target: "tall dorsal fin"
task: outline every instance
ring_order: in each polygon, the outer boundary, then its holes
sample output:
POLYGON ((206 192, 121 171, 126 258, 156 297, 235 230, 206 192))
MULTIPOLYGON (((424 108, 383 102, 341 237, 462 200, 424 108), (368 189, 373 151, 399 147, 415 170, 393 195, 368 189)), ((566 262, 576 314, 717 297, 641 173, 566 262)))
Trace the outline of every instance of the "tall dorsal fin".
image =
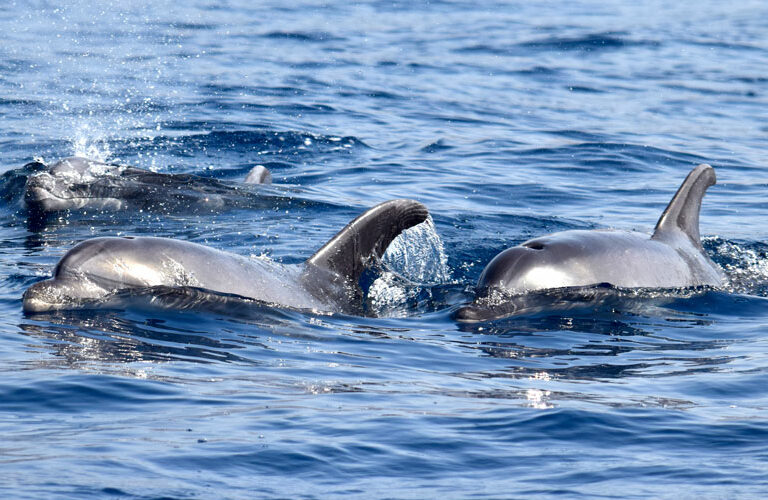
POLYGON ((307 262, 308 267, 313 267, 330 272, 342 279, 346 285, 356 287, 359 279, 367 263, 373 258, 381 258, 389 245, 402 231, 426 220, 429 212, 424 205, 413 200, 397 199, 382 203, 368 210, 352 221, 315 253, 307 262))
POLYGON ((680 231, 689 237, 693 244, 700 249, 702 248, 700 240, 699 225, 699 216, 702 198, 708 188, 716 183, 716 176, 713 167, 707 164, 700 164, 690 172, 662 214, 655 228, 652 239, 663 239, 668 235, 673 235, 675 231, 680 231))

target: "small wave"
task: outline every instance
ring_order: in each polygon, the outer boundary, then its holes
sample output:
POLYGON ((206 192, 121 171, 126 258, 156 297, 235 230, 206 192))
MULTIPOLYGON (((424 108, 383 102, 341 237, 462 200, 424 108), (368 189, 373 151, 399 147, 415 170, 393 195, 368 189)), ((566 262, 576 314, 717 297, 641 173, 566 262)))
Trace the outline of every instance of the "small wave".
MULTIPOLYGON (((276 103, 262 104, 250 102, 244 103, 237 100, 226 101, 219 98, 209 98, 198 100, 198 105, 212 107, 217 109, 221 112, 230 112, 237 113, 251 111, 274 113, 282 113, 292 116, 314 113, 323 114, 336 113, 337 109, 330 105, 318 103, 276 103)), ((188 130, 193 129, 192 125, 198 125, 201 130, 211 129, 209 122, 183 122, 178 124, 172 124, 173 128, 183 130, 188 130)), ((219 120, 217 124, 220 128, 238 125, 233 122, 227 122, 219 120)), ((170 128, 170 124, 168 124, 163 128, 170 128)))
POLYGON ((681 83, 670 83, 659 85, 663 88, 671 89, 677 91, 689 92, 702 95, 739 97, 743 96, 750 97, 754 97, 757 95, 752 91, 722 86, 717 87, 709 82, 710 87, 708 88, 699 83, 693 85, 681 83))
POLYGON ((524 42, 517 44, 518 47, 540 50, 573 51, 594 52, 600 50, 624 48, 628 46, 643 45, 649 44, 651 42, 645 42, 629 40, 612 33, 607 33, 603 34, 588 34, 583 36, 571 37, 552 37, 524 42))
POLYGON ((714 49, 722 49, 740 51, 756 51, 763 52, 765 49, 756 44, 739 43, 719 40, 686 40, 686 43, 693 45, 714 49))
POLYGON ((25 386, 10 387, 0 390, 0 396, 4 402, 2 410, 12 412, 27 412, 35 414, 47 412, 66 412, 72 414, 91 411, 97 407, 104 411, 120 411, 138 406, 145 407, 154 404, 165 404, 170 399, 177 396, 179 392, 166 384, 156 383, 147 380, 137 381, 109 376, 67 375, 52 380, 35 382, 25 386))
POLYGON ((33 106, 40 106, 40 102, 30 99, 26 99, 4 98, 0 98, 0 106, 14 107, 33 106))
POLYGON ((219 25, 208 23, 179 22, 175 22, 168 25, 168 26, 175 29, 179 30, 192 31, 208 31, 216 29, 219 25))
POLYGON ((524 69, 514 70, 509 73, 525 76, 541 76, 545 77, 550 78, 561 73, 563 71, 558 68, 554 68, 538 65, 532 67, 524 69))
POLYGON ((756 75, 752 76, 746 76, 733 78, 733 80, 743 83, 752 84, 763 84, 768 83, 768 77, 760 75, 756 75))
POLYGON ((477 45, 472 45, 455 49, 455 52, 462 53, 487 53, 497 55, 502 55, 510 53, 509 49, 501 49, 490 45, 484 44, 475 44, 477 45))
POLYGON ((420 151, 426 153, 434 153, 449 150, 454 148, 454 146, 447 144, 444 139, 440 139, 420 148, 420 151))
MULTIPOLYGON (((622 172, 631 171, 646 172, 649 165, 659 165, 680 163, 690 165, 707 162, 708 159, 697 155, 640 144, 604 141, 600 142, 585 141, 577 143, 544 148, 538 147, 522 150, 516 153, 522 157, 529 157, 534 158, 537 165, 541 164, 543 160, 547 162, 551 161, 564 166, 555 168, 569 170, 577 169, 593 173, 595 164, 604 165, 608 162, 613 162, 616 167, 621 167, 622 172)), ((577 132, 563 131, 552 131, 553 134, 578 139, 580 136, 588 139, 590 135, 583 135, 577 132)))
POLYGON ((211 96, 230 96, 234 95, 243 96, 275 96, 295 98, 297 96, 302 96, 307 94, 307 90, 299 86, 276 86, 260 85, 256 86, 243 84, 222 83, 216 82, 205 83, 200 85, 200 90, 204 92, 204 95, 211 96))
POLYGON ((356 89, 354 90, 345 90, 338 92, 338 96, 346 98, 353 97, 364 97, 377 99, 398 100, 405 99, 402 95, 390 91, 379 89, 356 89))
POLYGON ((572 92, 591 93, 604 93, 604 91, 591 87, 573 85, 565 87, 570 91, 572 92))
POLYGON ((287 31, 274 31, 261 35, 263 38, 279 40, 292 40, 306 42, 317 42, 338 41, 343 39, 335 36, 327 32, 305 32, 299 31, 295 32, 287 31))
POLYGON ((593 52, 619 49, 632 46, 651 45, 658 45, 658 42, 630 40, 611 33, 607 34, 591 34, 573 37, 550 37, 525 41, 506 47, 484 44, 478 44, 460 48, 454 51, 461 53, 483 53, 493 55, 512 56, 528 54, 532 51, 584 52, 593 52))
MULTIPOLYGON (((219 148, 266 151, 293 149, 299 150, 313 148, 329 147, 333 149, 346 149, 356 147, 368 147, 363 141, 353 136, 329 136, 297 131, 245 130, 213 131, 205 133, 191 134, 176 137, 161 135, 143 140, 127 140, 131 147, 136 148, 155 146, 186 148, 219 148)), ((117 140, 118 144, 125 141, 117 140)))

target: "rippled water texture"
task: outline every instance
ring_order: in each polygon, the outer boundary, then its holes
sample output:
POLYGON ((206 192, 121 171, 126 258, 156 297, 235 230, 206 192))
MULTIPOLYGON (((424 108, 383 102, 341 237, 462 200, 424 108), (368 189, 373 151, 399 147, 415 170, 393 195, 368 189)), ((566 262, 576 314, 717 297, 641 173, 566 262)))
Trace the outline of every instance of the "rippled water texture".
POLYGON ((533 496, 762 498, 768 490, 768 172, 765 167, 768 126, 768 10, 763 2, 364 2, 65 2, 34 1, 0 4, 0 174, 0 280, 0 436, 0 493, 3 498, 527 498, 533 496), (286 264, 299 264, 362 210, 386 199, 414 197, 429 206, 435 226, 415 228, 396 242, 377 273, 368 276, 367 317, 308 314, 256 304, 176 312, 146 307, 23 315, 20 296, 29 285, 50 276, 58 259, 75 243, 94 236, 163 235, 286 264), (484 323, 457 323, 451 313, 474 298, 474 285, 487 261, 504 248, 556 230, 609 228, 649 231, 690 168, 701 162, 713 164, 719 178, 702 203, 701 228, 706 250, 729 277, 723 289, 630 293, 607 300, 484 323), (65 212, 33 224, 20 204, 27 163, 36 158, 52 161, 74 153, 168 173, 190 173, 236 185, 256 163, 269 167, 282 202, 253 201, 212 211, 65 212))

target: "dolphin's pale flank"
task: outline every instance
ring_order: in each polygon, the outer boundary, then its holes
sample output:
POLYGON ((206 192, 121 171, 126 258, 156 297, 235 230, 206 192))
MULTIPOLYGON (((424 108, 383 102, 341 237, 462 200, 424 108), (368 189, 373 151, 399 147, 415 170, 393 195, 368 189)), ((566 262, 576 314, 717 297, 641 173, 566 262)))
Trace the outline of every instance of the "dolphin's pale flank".
POLYGON ((112 295, 125 290, 153 287, 190 287, 223 294, 232 294, 290 308, 357 313, 362 307, 359 280, 366 267, 381 258, 389 245, 402 231, 426 220, 428 213, 426 208, 416 201, 401 199, 383 203, 372 208, 352 221, 301 266, 282 265, 269 260, 248 258, 186 241, 155 237, 97 238, 85 241, 75 246, 59 261, 52 278, 32 285, 23 295, 23 308, 27 313, 66 309, 97 307, 112 295))
MULTIPOLYGON (((216 209, 229 204, 235 205, 247 198, 247 192, 217 180, 189 174, 165 174, 129 166, 105 163, 80 157, 73 157, 60 160, 48 166, 40 163, 28 164, 42 169, 28 177, 25 187, 24 202, 27 208, 34 213, 43 213, 67 210, 86 209, 110 210, 133 209, 154 209, 163 211, 216 209)), ((244 180, 245 184, 271 184, 271 174, 264 166, 258 165, 251 170, 244 180)))
POLYGON ((576 230, 560 232, 533 239, 501 252, 486 266, 478 281, 478 297, 472 305, 461 308, 456 312, 457 319, 467 321, 489 319, 510 314, 498 302, 538 291, 569 287, 583 287, 605 283, 622 288, 671 288, 721 285, 724 275, 705 253, 700 241, 699 216, 702 199, 707 189, 716 183, 715 170, 710 166, 702 163, 691 171, 661 216, 652 235, 637 232, 613 230, 576 230))

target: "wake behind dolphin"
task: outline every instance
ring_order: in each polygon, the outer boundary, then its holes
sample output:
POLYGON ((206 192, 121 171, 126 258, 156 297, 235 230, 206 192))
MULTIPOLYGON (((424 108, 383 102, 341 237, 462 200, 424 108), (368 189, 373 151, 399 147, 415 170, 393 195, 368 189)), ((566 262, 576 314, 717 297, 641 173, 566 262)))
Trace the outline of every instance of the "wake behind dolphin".
POLYGON ((460 321, 477 321, 506 316, 531 307, 531 302, 545 291, 556 289, 569 289, 607 284, 622 288, 673 288, 721 285, 724 275, 705 253, 700 241, 699 216, 702 199, 707 189, 716 183, 715 171, 710 165, 702 164, 691 171, 661 216, 652 235, 637 232, 613 230, 576 230, 560 232, 533 239, 501 252, 486 266, 478 281, 478 296, 473 304, 457 310, 455 316, 460 321))
POLYGON ((271 261, 247 258, 194 243, 174 239, 150 237, 98 238, 87 240, 73 247, 59 262, 51 279, 36 283, 26 290, 23 297, 23 311, 32 312, 97 307, 114 295, 123 291, 150 287, 195 288, 223 294, 232 294, 290 308, 359 313, 362 309, 362 291, 358 283, 364 270, 383 255, 390 243, 404 230, 425 221, 429 215, 427 209, 417 201, 400 199, 377 205, 353 220, 301 266, 285 266, 271 261))

